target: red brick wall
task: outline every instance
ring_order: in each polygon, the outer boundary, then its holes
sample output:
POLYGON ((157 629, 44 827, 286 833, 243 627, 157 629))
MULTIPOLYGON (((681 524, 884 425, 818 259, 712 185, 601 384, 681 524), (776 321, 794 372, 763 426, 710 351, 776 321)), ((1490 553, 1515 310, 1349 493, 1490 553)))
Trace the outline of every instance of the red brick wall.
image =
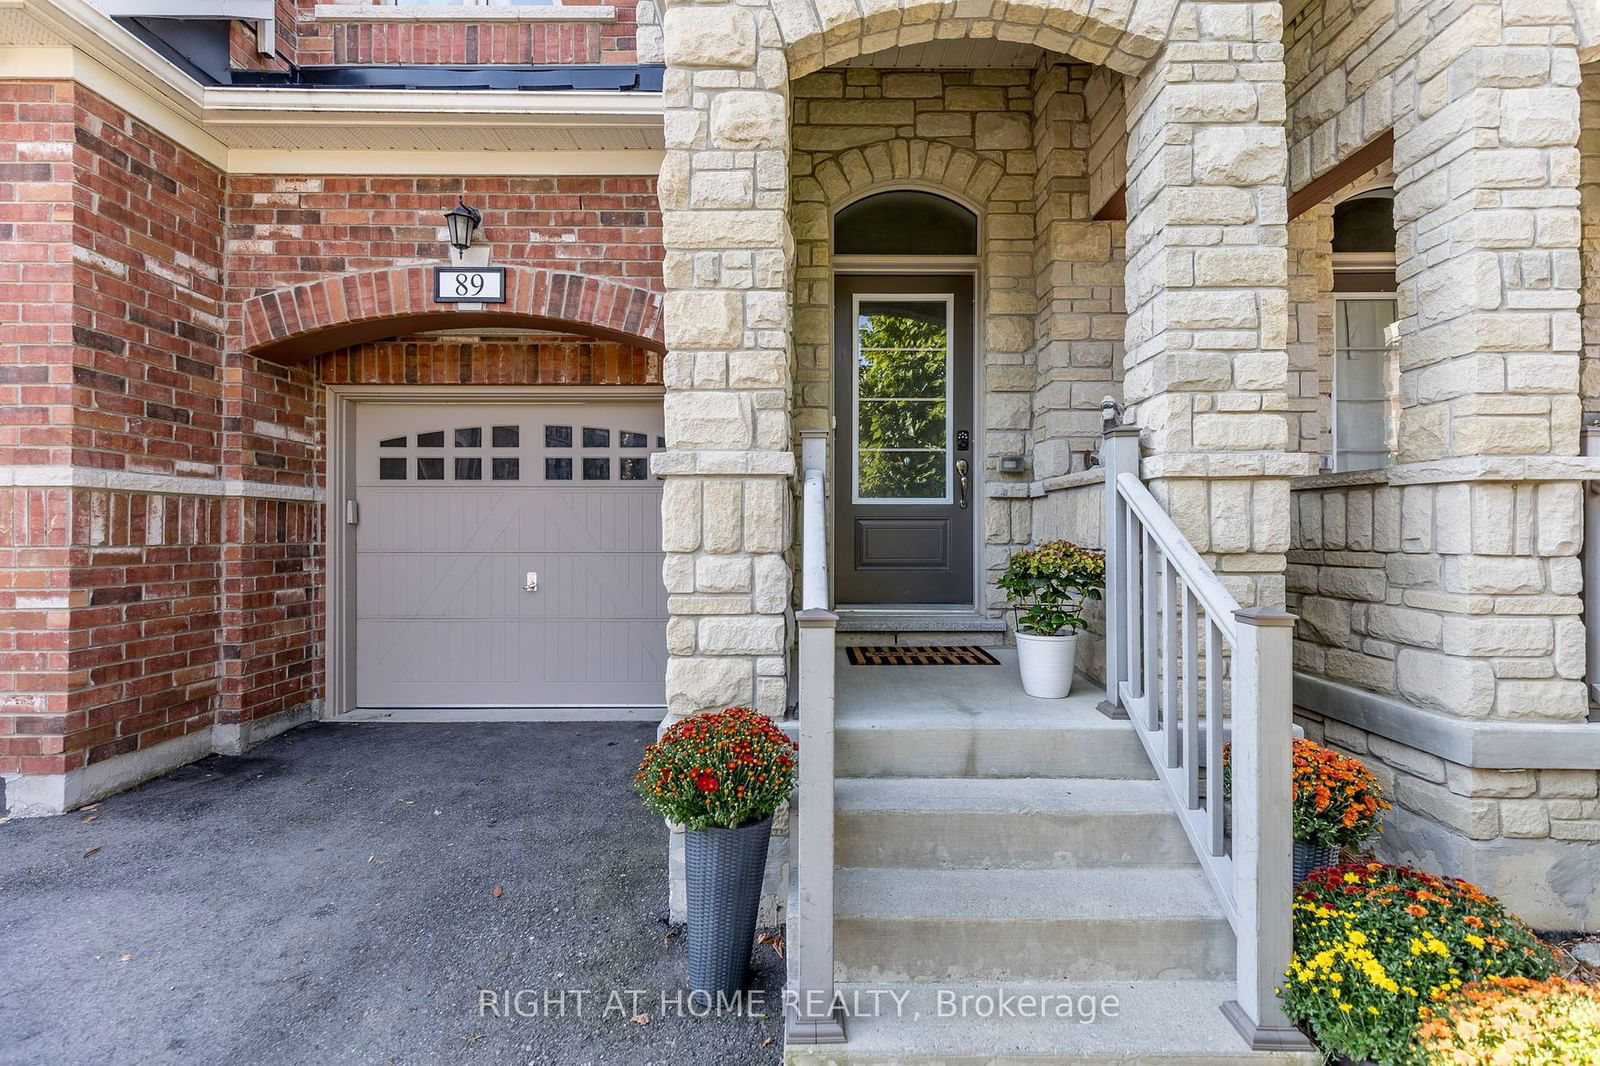
POLYGON ((241 352, 238 307, 255 294, 355 271, 440 260, 443 211, 461 196, 482 207, 495 262, 574 271, 660 291, 660 216, 649 178, 225 177, 90 92, 67 84, 6 82, 0 88, 0 461, 23 468, 74 466, 118 475, 195 480, 195 491, 27 487, 28 470, 19 468, 20 487, 0 489, 0 772, 58 773, 157 744, 216 723, 244 723, 303 705, 323 695, 324 559, 323 503, 311 497, 325 483, 323 386, 330 383, 658 384, 662 357, 648 348, 580 337, 405 338, 333 352, 305 365, 285 366, 241 352), (250 497, 216 495, 218 478, 255 484, 250 497))
POLYGON ((73 638, 68 620, 72 597, 67 585, 72 554, 69 544, 70 490, 55 488, 18 488, 0 490, 0 773, 44 773, 59 770, 68 716, 69 647, 73 638))
POLYGON ((66 462, 70 457, 71 427, 63 412, 71 407, 73 382, 73 236, 75 167, 73 90, 69 85, 37 82, 0 82, 0 252, 0 429, 0 462, 66 462))
MULTIPOLYGON (((525 64, 556 65, 636 62, 636 0, 607 0, 617 13, 613 22, 530 23, 499 21, 469 22, 320 22, 314 15, 315 0, 277 0, 278 38, 275 60, 257 55, 253 31, 235 23, 229 45, 235 69, 285 69, 290 62, 301 65, 376 64, 525 64)), ((573 5, 589 6, 596 0, 569 0, 573 5)))
MULTIPOLYGON (((10 83, 4 87, 17 126, 5 132, 9 150, 50 154, 48 182, 16 184, 0 205, 13 230, 5 262, 23 266, 0 301, 17 300, 20 332, 8 334, 6 377, 20 383, 4 443, 7 461, 23 465, 61 464, 166 476, 214 478, 221 469, 222 175, 95 95, 72 85, 10 83)), ((4 545, 16 565, 0 598, 9 648, 0 664, 11 699, 0 768, 65 770, 163 742, 212 723, 218 689, 222 508, 219 497, 116 491, 20 488, 12 491, 4 545)))
POLYGON ((73 298, 76 378, 73 459, 76 464, 184 476, 217 476, 221 463, 222 335, 225 323, 222 280, 223 177, 219 171, 136 122, 93 93, 76 92, 73 240, 78 249, 73 298))
MULTIPOLYGON (((320 612, 320 562, 302 530, 311 506, 226 499, 216 494, 215 479, 243 468, 224 416, 247 408, 249 392, 229 385, 222 286, 224 189, 222 174, 86 90, 64 84, 0 84, 1 165, 0 178, 0 331, 1 460, 17 465, 23 482, 42 464, 196 480, 197 492, 15 488, 0 503, 0 632, 0 772, 60 772, 157 744, 211 725, 221 710, 261 703, 260 713, 312 699, 319 691, 308 648, 287 654, 279 645, 297 640, 294 620, 320 612), (258 635, 263 623, 277 628, 270 639, 258 635), (276 614, 259 610, 268 597, 276 614), (285 507, 303 515, 279 518, 285 507)), ((320 623, 304 622, 300 633, 320 633, 320 623)))
MULTIPOLYGON (((73 96, 70 86, 48 83, 0 82, 0 461, 6 464, 66 462, 70 453, 73 339, 72 284, 73 151, 73 96)), ((58 766, 67 709, 69 624, 69 501, 66 489, 0 489, 0 773, 41 772, 58 766)))
POLYGON ((298 26, 300 15, 298 0, 275 0, 274 8, 277 21, 272 54, 261 54, 254 24, 236 20, 230 24, 229 50, 231 67, 236 70, 259 70, 285 71, 298 61, 298 26))
POLYGON ((147 748, 212 725, 219 686, 218 673, 223 500, 217 497, 78 490, 71 492, 73 546, 71 664, 75 683, 69 695, 63 746, 64 769, 147 748))
POLYGON ((320 502, 230 499, 225 512, 225 573, 221 644, 223 655, 221 697, 216 719, 221 725, 248 722, 293 709, 323 694, 324 677, 322 640, 325 624, 323 506, 320 502))
POLYGON ((233 307, 257 294, 339 273, 439 261, 446 250, 443 214, 461 198, 484 212, 479 241, 490 243, 494 263, 571 270, 657 290, 661 289, 660 211, 653 177, 287 177, 236 175, 229 180, 227 243, 228 301, 233 307))

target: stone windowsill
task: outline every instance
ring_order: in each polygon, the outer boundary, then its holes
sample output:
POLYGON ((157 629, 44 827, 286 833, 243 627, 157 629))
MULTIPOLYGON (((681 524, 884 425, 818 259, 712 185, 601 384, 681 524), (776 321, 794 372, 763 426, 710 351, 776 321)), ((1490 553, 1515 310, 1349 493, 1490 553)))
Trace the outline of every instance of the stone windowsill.
POLYGON ((616 10, 613 6, 511 5, 373 5, 322 3, 315 6, 314 17, 321 22, 384 24, 411 23, 469 23, 536 22, 541 23, 616 22, 616 10))
POLYGON ((1364 470, 1319 473, 1292 479, 1290 485, 1292 491, 1311 491, 1388 484, 1390 479, 1387 468, 1377 468, 1364 470))
POLYGON ((1397 464, 1371 470, 1323 473, 1292 478, 1291 489, 1295 491, 1314 491, 1373 485, 1417 485, 1468 482, 1600 481, 1600 457, 1584 456, 1534 456, 1462 457, 1397 464))
POLYGON ((1095 467, 1089 469, 1050 477, 1034 482, 1032 495, 1036 497, 1046 495, 1052 492, 1069 490, 1082 487, 1103 485, 1105 480, 1105 471, 1103 467, 1095 467))

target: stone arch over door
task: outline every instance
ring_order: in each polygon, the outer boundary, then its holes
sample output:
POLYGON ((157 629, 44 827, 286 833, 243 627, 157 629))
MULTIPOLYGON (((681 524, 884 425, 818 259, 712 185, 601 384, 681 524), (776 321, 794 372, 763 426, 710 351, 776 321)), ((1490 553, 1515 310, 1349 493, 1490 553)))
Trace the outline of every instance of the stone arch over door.
POLYGON ((433 302, 433 264, 417 264, 335 276, 255 295, 240 306, 238 326, 243 347, 253 354, 280 362, 292 362, 350 345, 411 333, 480 326, 517 326, 592 335, 663 350, 661 294, 607 278, 521 266, 506 266, 506 301, 475 312, 433 302))
POLYGON ((859 56, 940 39, 987 39, 1030 44, 1082 62, 1106 66, 1123 74, 1138 75, 1159 52, 1169 35, 1179 0, 1137 0, 1125 5, 1112 5, 1096 0, 1000 0, 976 15, 957 8, 953 17, 948 5, 938 0, 861 0, 847 7, 802 0, 771 5, 784 46, 791 79, 859 56))
MULTIPOLYGON (((985 223, 1004 174, 1003 166, 971 150, 924 138, 897 139, 826 155, 812 156, 808 172, 794 177, 791 218, 797 255, 794 290, 795 416, 797 428, 826 428, 830 411, 832 327, 832 222, 837 211, 871 194, 899 189, 917 190, 943 196, 973 211, 979 220, 979 258, 986 278, 994 273, 987 253, 988 233, 985 223)), ((1031 335, 1032 315, 1022 315, 1026 329, 1031 335)), ((979 292, 980 321, 986 302, 979 292)))

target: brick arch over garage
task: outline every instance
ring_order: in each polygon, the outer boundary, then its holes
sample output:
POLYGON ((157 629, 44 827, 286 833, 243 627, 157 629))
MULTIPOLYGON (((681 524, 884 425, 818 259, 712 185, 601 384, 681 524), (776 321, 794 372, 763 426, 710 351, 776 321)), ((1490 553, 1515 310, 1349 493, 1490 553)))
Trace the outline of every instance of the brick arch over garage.
POLYGON ((845 5, 808 0, 772 4, 793 79, 819 69, 889 49, 951 39, 990 39, 1032 45, 1087 63, 1103 65, 1124 74, 1139 75, 1159 53, 1170 36, 1179 0, 1134 0, 1130 3, 1108 3, 1103 0, 996 0, 979 14, 965 15, 960 4, 952 17, 944 0, 861 0, 845 5))
POLYGON ((660 293, 606 278, 532 267, 506 266, 506 301, 478 311, 461 310, 433 302, 433 265, 419 264, 335 276, 257 295, 242 304, 242 343, 251 353, 279 362, 297 362, 339 348, 400 335, 434 330, 497 326, 524 327, 590 335, 664 352, 660 293))

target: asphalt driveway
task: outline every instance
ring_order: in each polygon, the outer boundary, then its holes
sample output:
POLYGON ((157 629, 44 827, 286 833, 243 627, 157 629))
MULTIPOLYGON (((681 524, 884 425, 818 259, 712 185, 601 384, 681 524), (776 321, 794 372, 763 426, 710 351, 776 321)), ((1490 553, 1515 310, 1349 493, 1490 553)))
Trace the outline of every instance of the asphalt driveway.
POLYGON ((632 724, 308 725, 235 758, 213 757, 73 815, 0 824, 0 1064, 335 1063, 739 1064, 780 1062, 782 961, 769 946, 757 947, 752 985, 766 997, 758 1010, 696 1018, 682 993, 686 946, 666 923, 664 828, 631 793, 631 775, 654 727, 632 724))

